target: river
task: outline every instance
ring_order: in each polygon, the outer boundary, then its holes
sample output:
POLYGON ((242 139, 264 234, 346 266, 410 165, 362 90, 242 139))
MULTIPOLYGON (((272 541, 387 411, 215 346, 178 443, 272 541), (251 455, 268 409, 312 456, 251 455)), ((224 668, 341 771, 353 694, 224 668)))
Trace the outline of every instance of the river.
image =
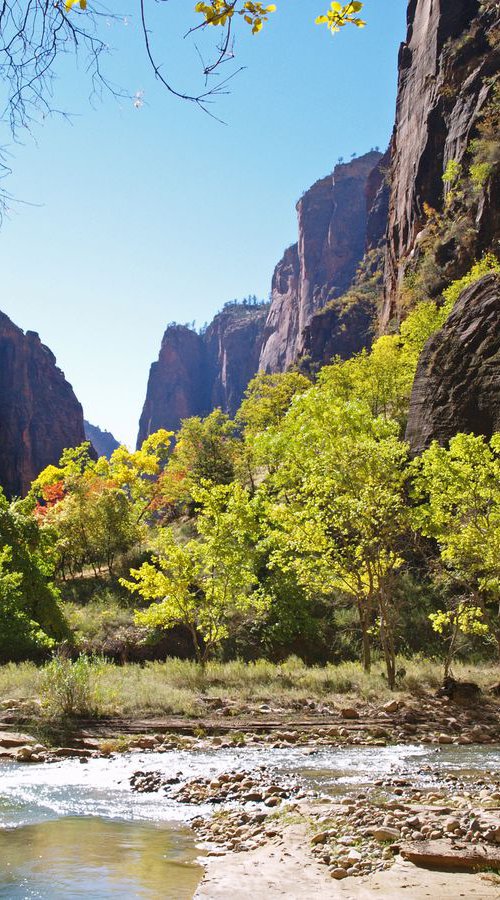
POLYGON ((250 770, 262 765, 274 766, 277 772, 295 774, 309 788, 325 793, 349 793, 388 775, 400 773, 424 785, 438 784, 447 773, 474 778, 500 771, 500 749, 496 747, 462 747, 396 746, 388 747, 352 747, 311 749, 295 747, 281 749, 247 748, 123 754, 106 759, 92 759, 85 763, 72 759, 33 765, 0 762, 0 897, 9 900, 77 898, 91 896, 96 900, 139 898, 186 900, 194 895, 202 874, 194 834, 189 828, 189 819, 196 814, 209 812, 213 807, 195 807, 164 797, 162 793, 136 794, 130 790, 129 777, 135 770, 160 770, 168 777, 192 778, 219 774, 233 769, 250 770))

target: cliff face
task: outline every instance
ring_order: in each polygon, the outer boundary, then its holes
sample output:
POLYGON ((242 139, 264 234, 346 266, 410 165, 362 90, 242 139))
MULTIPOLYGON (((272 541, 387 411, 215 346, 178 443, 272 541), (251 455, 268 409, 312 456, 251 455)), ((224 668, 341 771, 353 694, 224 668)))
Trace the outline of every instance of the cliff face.
POLYGON ((258 370, 264 329, 269 307, 244 307, 238 306, 229 308, 216 315, 204 334, 204 342, 206 357, 206 376, 210 389, 208 399, 209 410, 219 407, 231 416, 235 414, 239 406, 248 383, 258 370))
POLYGON ((0 483, 8 496, 24 495, 33 479, 49 464, 56 464, 65 448, 81 444, 85 439, 82 408, 62 371, 57 368, 55 357, 34 332, 23 332, 4 314, 0 312, 0 483))
MULTIPOLYGON (((493 83, 499 67, 498 42, 493 34, 498 27, 498 9, 480 7, 478 0, 410 0, 408 8, 408 33, 399 55, 399 79, 395 125, 392 139, 388 239, 385 272, 385 301, 381 319, 382 329, 401 315, 399 295, 408 263, 419 249, 429 209, 443 212, 445 190, 443 175, 450 161, 465 171, 468 166, 471 139, 476 138, 478 125, 494 89, 493 83)), ((490 246, 498 233, 498 203, 494 193, 500 188, 489 183, 484 185, 476 200, 470 224, 474 235, 468 237, 469 243, 462 267, 467 269, 472 259, 490 246)), ((448 242, 447 255, 456 265, 458 275, 463 249, 455 234, 448 242)), ((458 223, 462 211, 458 210, 454 220, 458 223)))
POLYGON ((161 428, 174 431, 178 430, 181 420, 193 415, 202 414, 207 404, 207 385, 203 378, 205 357, 203 340, 198 334, 185 326, 175 324, 169 326, 164 334, 158 360, 151 365, 145 402, 140 419, 137 446, 139 447, 147 436, 161 428))
POLYGON ((98 427, 93 425, 84 419, 84 425, 86 440, 90 441, 98 456, 104 456, 109 459, 112 454, 120 445, 119 443, 110 432, 106 430, 102 430, 98 427))
POLYGON ((139 425, 138 446, 150 434, 161 428, 177 431, 182 419, 197 415, 204 416, 217 407, 233 416, 240 404, 246 386, 257 370, 267 310, 266 306, 248 306, 231 304, 215 317, 203 335, 199 334, 184 326, 170 324, 164 335, 158 361, 151 366, 145 402, 139 425))
MULTIPOLYGON (((297 205, 299 238, 297 244, 288 249, 275 270, 272 285, 272 298, 259 365, 260 369, 267 372, 283 371, 306 350, 305 330, 315 313, 324 307, 327 302, 342 295, 350 286, 364 253, 367 241, 367 227, 370 209, 368 180, 381 159, 381 153, 373 151, 348 163, 336 166, 333 174, 315 183, 304 195, 297 205)), ((379 186, 370 184, 372 194, 377 196, 379 186)))
POLYGON ((489 274, 462 293, 449 318, 441 330, 429 339, 420 358, 412 392, 406 438, 414 454, 421 452, 435 439, 444 444, 457 432, 471 432, 489 437, 500 428, 500 277, 489 274))

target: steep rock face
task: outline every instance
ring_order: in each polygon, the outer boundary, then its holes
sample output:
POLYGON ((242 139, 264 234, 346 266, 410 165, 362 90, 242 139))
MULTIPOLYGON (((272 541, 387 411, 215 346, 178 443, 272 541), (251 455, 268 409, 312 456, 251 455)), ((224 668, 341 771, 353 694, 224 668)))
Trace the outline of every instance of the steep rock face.
POLYGON ((56 464, 65 448, 78 445, 85 440, 82 408, 62 371, 57 367, 54 355, 40 340, 36 333, 29 331, 25 333, 4 314, 0 312, 0 483, 8 496, 24 495, 33 479, 49 464, 56 464))
POLYGON ((268 312, 268 307, 249 307, 237 306, 224 310, 216 316, 205 332, 204 341, 206 356, 207 373, 206 377, 211 389, 208 400, 209 410, 219 407, 231 416, 235 414, 239 406, 248 383, 258 370, 264 328, 268 312))
MULTIPOLYGON (((449 161, 463 162, 479 120, 492 93, 494 77, 498 72, 499 54, 489 39, 492 30, 498 26, 498 10, 481 10, 478 0, 410 0, 408 8, 408 33, 399 55, 399 78, 395 125, 392 140, 390 180, 391 185, 385 282, 385 301, 380 324, 384 330, 391 320, 400 318, 398 296, 408 261, 418 247, 419 238, 426 221, 426 206, 439 211, 443 209, 444 193, 443 176, 449 161)), ((471 255, 477 255, 490 245, 498 228, 498 205, 494 197, 494 186, 487 185, 478 203, 475 223, 476 239, 471 255)))
POLYGON ((114 450, 118 448, 120 444, 110 432, 106 430, 101 430, 98 426, 94 426, 86 420, 84 420, 84 426, 86 439, 91 443, 98 456, 110 457, 114 450))
POLYGON ((329 303, 327 307, 314 315, 304 330, 302 340, 303 365, 309 359, 315 368, 329 364, 334 356, 348 359, 370 345, 373 337, 373 327, 375 311, 371 303, 367 300, 344 306, 341 301, 329 303))
MULTIPOLYGON (((297 205, 299 236, 298 244, 289 248, 275 270, 272 287, 272 297, 259 368, 267 372, 284 371, 305 349, 304 334, 314 314, 329 301, 342 295, 352 283, 357 268, 364 254, 367 239, 368 205, 368 179, 382 157, 380 153, 373 151, 349 163, 336 166, 333 174, 315 183, 304 195, 297 205)), ((378 186, 373 193, 378 194, 378 186)))
POLYGON ((248 382, 257 371, 267 311, 267 306, 245 306, 241 304, 230 304, 216 316, 203 334, 199 334, 184 326, 170 324, 164 335, 158 361, 151 365, 146 398, 139 425, 138 446, 150 434, 162 427, 177 432, 182 419, 197 415, 204 416, 216 407, 233 416, 239 406, 248 382))
POLYGON ((203 340, 200 335, 185 326, 175 324, 168 326, 164 334, 158 360, 151 365, 145 402, 139 422, 138 448, 150 434, 161 428, 176 431, 179 427, 182 419, 199 413, 206 408, 207 386, 203 378, 205 357, 203 340))
POLYGON ((414 453, 420 453, 434 438, 444 445, 454 434, 463 431, 490 436, 500 428, 500 277, 489 274, 463 292, 443 328, 428 341, 420 358, 412 392, 406 438, 414 453))

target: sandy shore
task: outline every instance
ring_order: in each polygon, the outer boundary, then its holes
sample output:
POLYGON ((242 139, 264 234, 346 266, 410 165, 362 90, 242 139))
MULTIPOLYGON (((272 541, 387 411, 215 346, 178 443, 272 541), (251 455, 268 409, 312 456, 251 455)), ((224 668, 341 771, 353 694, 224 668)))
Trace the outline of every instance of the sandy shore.
POLYGON ((498 900, 500 893, 500 877, 488 874, 446 873, 424 869, 398 858, 390 869, 364 877, 335 881, 324 867, 311 858, 308 837, 304 825, 291 825, 284 828, 280 839, 249 852, 205 857, 201 860, 205 868, 205 875, 195 895, 195 900, 230 900, 273 900, 278 897, 293 900, 315 900, 319 898, 337 898, 343 900, 399 900, 403 897, 413 900, 423 900, 432 897, 441 900, 454 900, 461 897, 482 900, 498 900))

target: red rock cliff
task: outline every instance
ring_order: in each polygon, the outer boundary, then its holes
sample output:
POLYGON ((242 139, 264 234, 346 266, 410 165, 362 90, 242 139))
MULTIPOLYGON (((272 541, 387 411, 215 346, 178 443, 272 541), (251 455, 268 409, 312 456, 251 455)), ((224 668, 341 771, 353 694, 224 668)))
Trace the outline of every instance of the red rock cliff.
POLYGON ((34 332, 25 333, 4 314, 0 312, 0 483, 8 496, 24 495, 33 479, 47 465, 56 464, 65 448, 78 445, 85 440, 82 408, 64 374, 56 365, 55 357, 34 332))
MULTIPOLYGON (((346 164, 337 165, 331 175, 315 183, 304 195, 297 205, 299 238, 297 244, 288 249, 275 271, 272 286, 272 298, 259 367, 266 372, 284 371, 305 349, 304 333, 314 314, 329 301, 342 295, 350 287, 366 247, 369 212, 368 180, 381 159, 381 153, 373 151, 346 164)), ((373 190, 374 195, 378 193, 378 185, 373 190)))
MULTIPOLYGON (((443 175, 451 159, 461 166, 477 132, 477 125, 492 94, 499 67, 498 41, 493 34, 498 31, 498 4, 481 4, 476 0, 410 0, 408 8, 408 33, 399 55, 399 77, 395 125, 393 134, 390 173, 391 186, 385 280, 385 301, 381 319, 382 330, 394 319, 399 320, 401 313, 399 295, 408 262, 418 249, 426 222, 426 207, 442 212, 444 200, 443 175)), ((471 224, 474 234, 463 268, 467 268, 473 258, 492 245, 499 228, 498 193, 500 184, 487 183, 478 199, 471 224)), ((460 248, 450 245, 447 255, 460 261, 460 248)))
POLYGON ((231 416, 237 411, 248 382, 257 371, 264 326, 267 314, 267 306, 235 304, 228 304, 214 319, 202 335, 182 325, 169 325, 164 335, 158 361, 151 366, 145 402, 139 425, 138 447, 147 436, 160 428, 177 431, 182 419, 197 415, 204 416, 218 406, 231 416))

